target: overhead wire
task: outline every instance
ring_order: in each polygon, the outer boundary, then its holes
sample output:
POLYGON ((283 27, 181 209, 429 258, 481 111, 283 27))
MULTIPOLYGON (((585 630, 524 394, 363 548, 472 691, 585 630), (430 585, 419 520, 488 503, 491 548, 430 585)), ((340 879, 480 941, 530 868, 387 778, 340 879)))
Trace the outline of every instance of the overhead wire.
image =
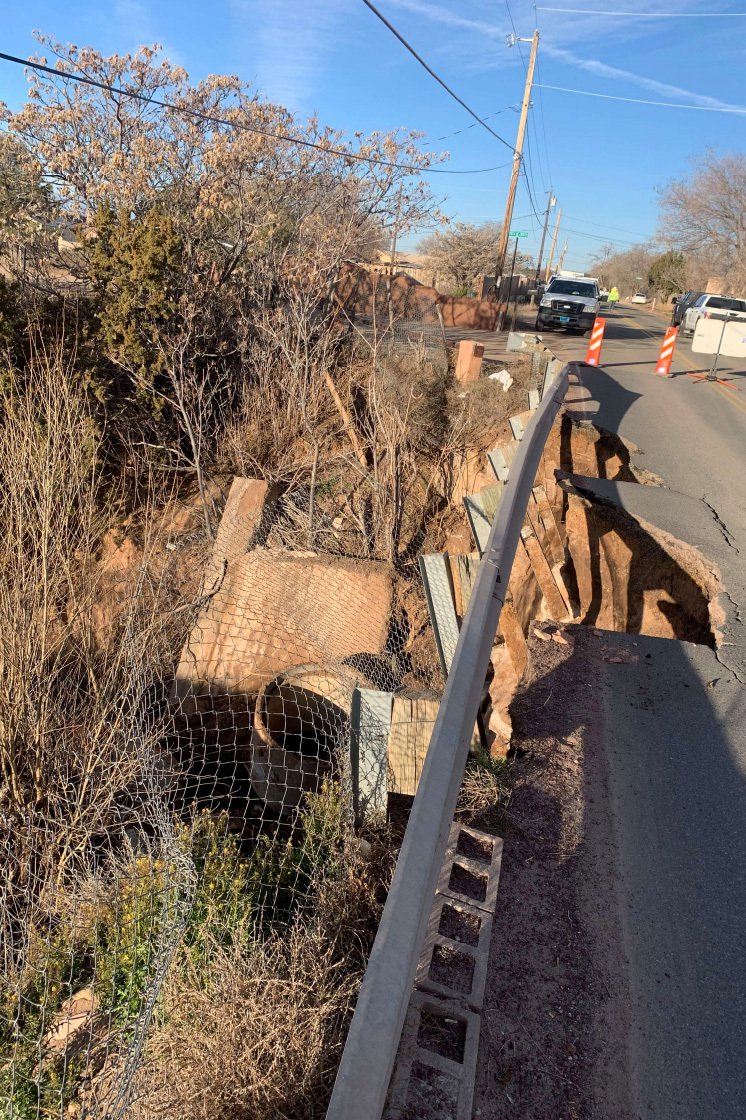
POLYGON ((547 84, 542 84, 540 88, 609 100, 664 107, 702 111, 719 112, 733 114, 746 115, 746 108, 731 106, 714 106, 667 102, 614 95, 547 84))
MULTIPOLYGON (((464 133, 477 127, 476 122, 462 128, 434 139, 432 143, 436 143, 464 133)), ((512 104, 502 109, 486 115, 481 119, 484 121, 489 120, 506 112, 512 110, 517 112, 520 108, 520 104, 512 104)))
MULTIPOLYGON (((585 224, 595 226, 602 229, 617 230, 618 232, 627 233, 633 236, 637 236, 636 231, 631 231, 623 227, 617 227, 603 223, 594 222, 587 219, 580 219, 571 215, 566 215, 567 220, 576 221, 580 224, 585 224)), ((646 239, 641 237, 641 241, 646 239)))
POLYGON ((597 234, 593 234, 563 226, 564 230, 575 234, 579 236, 603 242, 615 243, 632 246, 640 245, 640 242, 632 242, 624 239, 605 237, 597 234))
POLYGON ((689 13, 677 12, 654 12, 601 10, 554 7, 539 5, 540 10, 558 13, 577 14, 600 16, 606 16, 612 18, 629 18, 634 20, 642 18, 655 19, 659 18, 667 20, 673 18, 703 18, 712 19, 722 17, 746 18, 746 12, 730 12, 716 11, 689 13))
POLYGON ((436 73, 415 49, 396 28, 370 0, 361 0, 438 84, 471 116, 496 139, 514 153, 516 148, 494 130, 436 73))
MULTIPOLYGON (((553 180, 544 112, 543 100, 543 96, 541 88, 541 63, 540 52, 537 52, 536 67, 537 77, 539 81, 535 84, 538 91, 537 99, 539 108, 539 114, 541 125, 546 159, 547 179, 550 191, 553 190, 553 180)), ((539 31, 539 21, 536 0, 533 0, 534 13, 535 17, 535 26, 539 31)), ((537 131, 536 126, 534 121, 535 129, 535 134, 537 131)), ((539 146, 537 137, 537 146, 539 146)))
MULTIPOLYGON (((530 204, 537 221, 541 222, 532 189, 536 190, 532 156, 532 148, 530 139, 531 127, 533 122, 530 103, 525 141, 526 159, 521 158, 521 172, 524 177, 530 204)), ((506 9, 519 55, 526 75, 528 73, 528 66, 517 31, 509 0, 504 0, 506 9)), ((542 182, 544 177, 540 167, 542 182)), ((539 156, 538 147, 536 156, 539 156)))
POLYGON ((304 148, 317 150, 327 155, 333 155, 372 166, 381 166, 423 175, 438 174, 464 175, 483 174, 503 169, 507 164, 475 169, 422 168, 415 165, 362 154, 325 144, 256 127, 241 121, 234 121, 153 97, 153 96, 100 81, 78 72, 61 70, 36 61, 28 60, 0 51, 0 59, 39 72, 47 73, 58 79, 71 81, 102 90, 120 97, 126 97, 167 110, 177 112, 209 124, 232 128, 304 148))

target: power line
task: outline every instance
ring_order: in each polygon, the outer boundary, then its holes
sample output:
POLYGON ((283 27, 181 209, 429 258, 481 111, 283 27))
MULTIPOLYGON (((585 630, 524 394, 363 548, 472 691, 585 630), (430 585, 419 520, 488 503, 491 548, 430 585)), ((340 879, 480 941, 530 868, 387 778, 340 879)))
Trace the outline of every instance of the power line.
POLYGON ((610 238, 592 234, 577 230, 564 226, 565 232, 570 232, 582 237, 588 238, 604 242, 626 245, 633 246, 639 245, 641 242, 633 242, 617 238, 610 238))
POLYGON ((580 90, 572 88, 546 84, 542 84, 540 88, 611 100, 662 107, 666 107, 702 111, 721 112, 725 113, 746 115, 746 108, 719 106, 707 106, 682 103, 674 103, 645 99, 633 98, 616 95, 610 95, 597 92, 580 90))
POLYGON ((603 223, 598 223, 585 219, 574 218, 569 215, 565 216, 570 220, 576 220, 581 224, 588 224, 606 230, 616 230, 619 232, 631 234, 633 236, 638 236, 635 231, 631 231, 623 227, 617 227, 603 223))
MULTIPOLYGON (((554 191, 554 180, 552 174, 543 102, 543 94, 540 87, 542 72, 540 59, 537 55, 537 76, 538 80, 537 87, 539 89, 538 96, 539 114, 541 123, 546 161, 547 171, 547 178, 550 185, 550 190, 554 191)), ((538 12, 536 0, 533 0, 534 13, 535 17, 535 25, 538 30, 539 24, 538 12)), ((536 133, 536 126, 534 121, 535 131, 536 133)))
POLYGON ((207 123, 236 129, 305 148, 317 150, 329 155, 336 155, 353 161, 426 175, 435 174, 449 174, 462 175, 483 174, 503 169, 506 165, 475 169, 422 168, 413 165, 355 153, 316 142, 257 128, 242 122, 229 120, 162 100, 140 92, 129 90, 71 71, 59 70, 38 62, 26 60, 0 51, 0 59, 33 70, 50 74, 56 78, 71 81, 123 97, 128 97, 143 103, 182 114, 207 123))
POLYGON ((458 95, 439 76, 417 52, 394 26, 377 8, 370 0, 361 0, 399 41, 405 48, 442 88, 460 105, 484 128, 496 139, 514 153, 516 149, 494 130, 458 95))
MULTIPOLYGON (((463 128, 434 139, 433 144, 462 134, 478 126, 474 123, 467 125, 463 128)), ((507 106, 502 109, 490 114, 485 115, 482 119, 484 121, 491 119, 504 113, 510 110, 518 112, 520 108, 520 103, 507 106)))
POLYGON ((532 113, 529 124, 529 130, 533 130, 534 144, 539 167, 539 173, 542 187, 546 192, 547 175, 544 166, 535 115, 532 113))
POLYGON ((522 166, 521 171, 524 177, 530 204, 534 215, 539 222, 542 220, 539 214, 536 202, 533 195, 530 182, 529 182, 525 167, 522 166))
POLYGON ((629 18, 635 20, 643 18, 653 19, 690 18, 706 18, 711 19, 721 17, 727 17, 746 18, 746 12, 714 12, 686 13, 664 12, 630 12, 603 10, 596 10, 543 6, 539 6, 539 10, 546 11, 573 14, 579 14, 610 17, 611 18, 629 18))

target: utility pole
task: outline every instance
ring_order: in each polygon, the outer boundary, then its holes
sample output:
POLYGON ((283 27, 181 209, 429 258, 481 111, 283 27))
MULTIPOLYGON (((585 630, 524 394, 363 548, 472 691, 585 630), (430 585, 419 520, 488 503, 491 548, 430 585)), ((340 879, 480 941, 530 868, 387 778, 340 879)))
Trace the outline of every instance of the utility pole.
POLYGON ((559 208, 554 232, 549 256, 545 273, 545 283, 549 279, 553 259, 562 215, 562 208, 559 208))
POLYGON ((561 271, 564 261, 569 242, 566 240, 562 251, 558 265, 558 271, 561 271))
POLYGON ((537 264, 535 274, 535 286, 538 286, 541 269, 542 259, 551 208, 556 204, 557 200, 550 188, 548 201, 540 246, 537 259, 537 264))
POLYGON ((390 245, 390 256, 389 267, 390 275, 394 276, 395 266, 396 251, 401 208, 403 186, 400 186, 397 196, 396 210, 390 245))
POLYGON ((531 42, 531 49, 521 110, 516 145, 514 152, 511 179, 501 233, 497 257, 495 288, 504 269, 509 234, 522 159, 522 154, 527 122, 534 72, 539 41, 539 33, 536 29, 531 39, 521 39, 512 34, 506 38, 510 47, 520 42, 531 42))

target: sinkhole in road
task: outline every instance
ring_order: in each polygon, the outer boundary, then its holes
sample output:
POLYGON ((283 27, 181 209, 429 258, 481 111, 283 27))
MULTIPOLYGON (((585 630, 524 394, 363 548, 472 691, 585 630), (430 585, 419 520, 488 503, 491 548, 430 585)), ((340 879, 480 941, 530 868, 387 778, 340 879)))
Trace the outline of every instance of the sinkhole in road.
POLYGON ((716 646, 724 615, 717 601, 722 589, 718 569, 692 546, 622 508, 618 503, 594 492, 591 480, 640 485, 665 485, 659 478, 633 465, 632 454, 638 449, 587 420, 579 421, 565 413, 558 426, 558 435, 546 449, 555 458, 557 486, 554 505, 565 544, 565 562, 560 571, 577 622, 612 631, 633 633, 716 646))

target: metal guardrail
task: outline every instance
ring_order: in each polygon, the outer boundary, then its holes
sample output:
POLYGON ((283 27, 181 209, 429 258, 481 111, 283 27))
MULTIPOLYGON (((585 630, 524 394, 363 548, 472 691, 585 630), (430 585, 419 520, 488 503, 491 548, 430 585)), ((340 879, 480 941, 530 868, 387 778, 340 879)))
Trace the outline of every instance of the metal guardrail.
POLYGON ((408 1006, 454 812, 500 616, 530 495, 548 433, 562 404, 568 385, 570 366, 564 367, 536 410, 516 454, 477 575, 449 673, 392 882, 361 988, 326 1117, 330 1120, 380 1120, 408 1006))

